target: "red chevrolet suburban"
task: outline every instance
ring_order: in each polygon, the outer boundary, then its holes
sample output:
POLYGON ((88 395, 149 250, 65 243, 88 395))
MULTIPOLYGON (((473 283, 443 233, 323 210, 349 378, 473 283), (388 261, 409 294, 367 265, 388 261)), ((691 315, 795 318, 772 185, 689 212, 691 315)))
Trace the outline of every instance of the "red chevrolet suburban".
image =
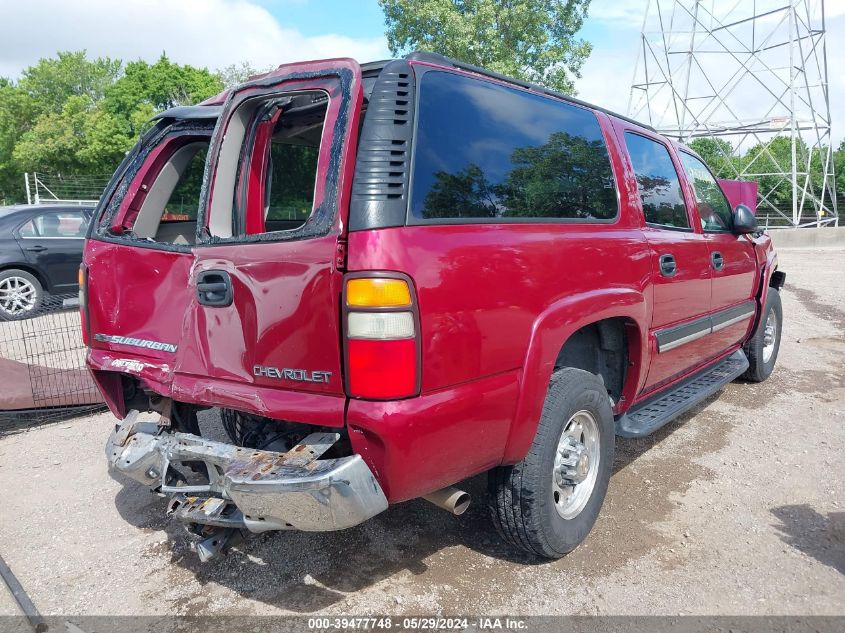
POLYGON ((122 421, 106 443, 109 466, 171 498, 169 512, 188 526, 201 559, 216 555, 241 534, 271 530, 337 530, 359 524, 397 502, 422 497, 457 514, 467 508, 468 495, 452 486, 477 473, 489 472, 489 506, 498 531, 515 546, 540 557, 559 558, 584 540, 597 518, 610 480, 615 438, 648 435, 737 377, 759 382, 771 375, 778 352, 783 315, 778 291, 785 281, 772 246, 747 207, 732 209, 718 183, 698 155, 637 122, 560 94, 437 55, 417 52, 403 59, 361 65, 347 58, 285 65, 198 105, 160 113, 115 174, 94 215, 80 272, 81 308, 88 363, 111 412, 122 421), (201 436, 196 411, 217 406, 231 444, 201 436))

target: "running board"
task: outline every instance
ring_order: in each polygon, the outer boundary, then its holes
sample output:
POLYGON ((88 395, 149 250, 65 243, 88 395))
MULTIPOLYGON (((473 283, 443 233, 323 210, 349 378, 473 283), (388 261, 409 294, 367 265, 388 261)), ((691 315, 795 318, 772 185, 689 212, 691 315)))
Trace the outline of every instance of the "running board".
POLYGON ((749 363, 743 351, 739 350, 715 365, 707 368, 664 393, 636 406, 618 418, 616 422, 616 434, 622 437, 629 438, 646 436, 660 428, 678 416, 704 400, 725 385, 743 374, 749 368, 749 363))

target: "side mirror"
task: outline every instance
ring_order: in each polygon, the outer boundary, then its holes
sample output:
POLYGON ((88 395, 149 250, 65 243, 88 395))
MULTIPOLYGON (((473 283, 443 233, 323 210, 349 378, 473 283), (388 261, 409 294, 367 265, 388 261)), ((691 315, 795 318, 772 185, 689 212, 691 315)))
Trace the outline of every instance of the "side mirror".
POLYGON ((733 223, 732 232, 738 235, 753 233, 757 231, 757 223, 754 214, 749 207, 743 204, 738 204, 734 210, 733 215, 733 223))

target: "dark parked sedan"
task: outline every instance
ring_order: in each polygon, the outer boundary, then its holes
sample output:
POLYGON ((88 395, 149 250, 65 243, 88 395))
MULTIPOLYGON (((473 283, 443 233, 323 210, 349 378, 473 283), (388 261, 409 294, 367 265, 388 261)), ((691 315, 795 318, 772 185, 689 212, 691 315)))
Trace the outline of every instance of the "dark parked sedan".
POLYGON ((78 289, 78 269, 81 262, 84 240, 93 210, 89 207, 55 204, 0 207, 0 319, 19 318, 36 311, 41 305, 46 293, 56 295, 76 293, 78 289))

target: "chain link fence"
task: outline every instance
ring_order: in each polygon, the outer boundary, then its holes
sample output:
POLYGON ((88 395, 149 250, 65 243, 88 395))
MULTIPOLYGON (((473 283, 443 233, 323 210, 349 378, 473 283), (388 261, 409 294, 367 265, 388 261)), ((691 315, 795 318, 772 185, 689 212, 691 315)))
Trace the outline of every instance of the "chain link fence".
POLYGON ((20 430, 34 425, 61 420, 102 410, 104 405, 91 376, 85 365, 85 347, 82 341, 80 317, 75 296, 46 296, 37 310, 14 318, 6 317, 0 323, 0 428, 0 435, 20 430))

